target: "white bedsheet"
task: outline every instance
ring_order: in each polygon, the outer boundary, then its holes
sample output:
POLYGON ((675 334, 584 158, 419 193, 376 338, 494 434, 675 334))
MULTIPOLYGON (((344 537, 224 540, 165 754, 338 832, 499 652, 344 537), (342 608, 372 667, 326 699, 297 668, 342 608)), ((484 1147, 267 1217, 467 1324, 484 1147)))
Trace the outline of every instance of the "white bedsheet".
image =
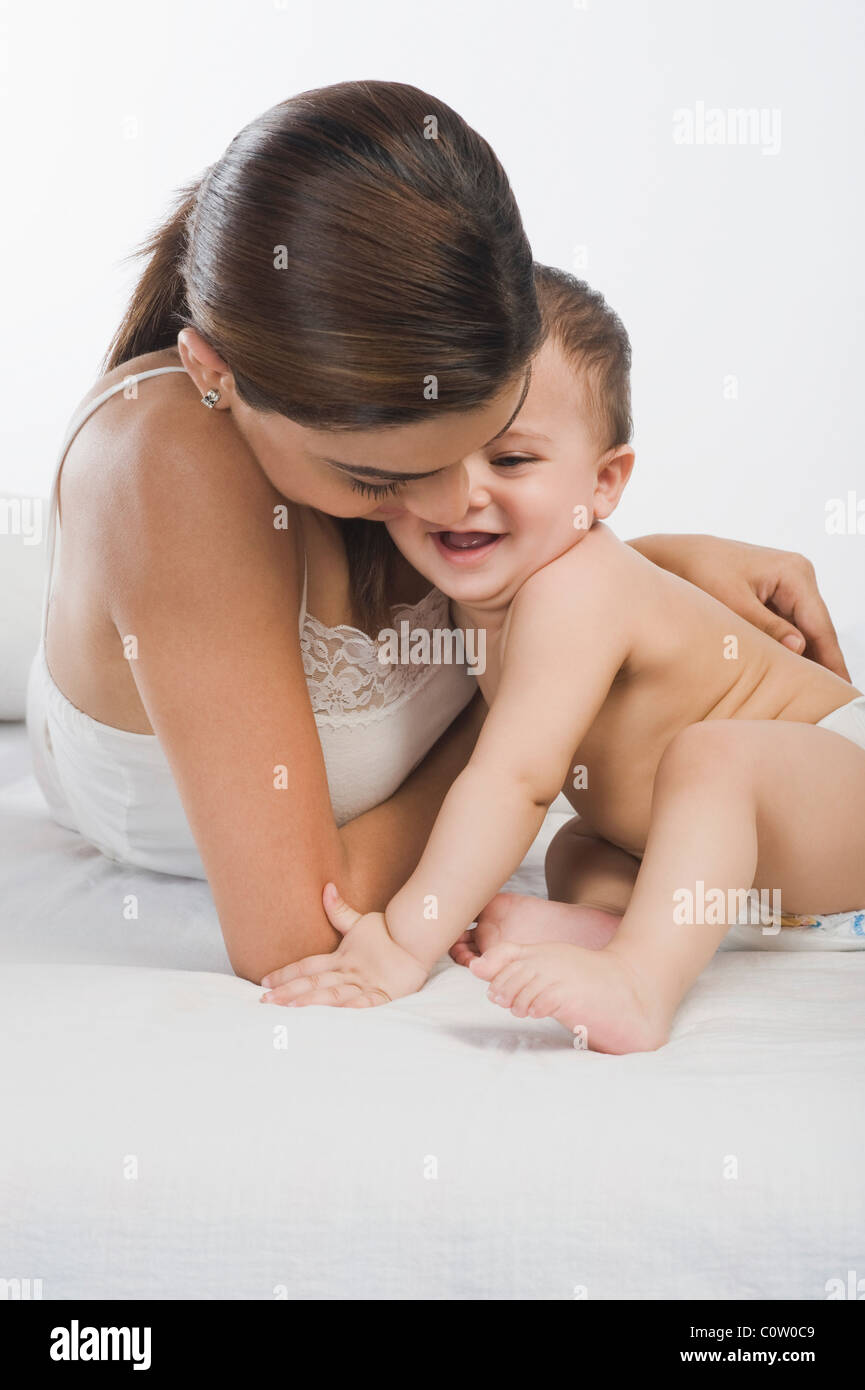
MULTIPOLYGON (((371 1011, 281 1010, 258 1004, 260 989, 231 975, 206 884, 120 868, 50 821, 29 771, 22 725, 0 726, 0 1117, 0 1279, 42 1279, 44 1298, 711 1298, 824 1298, 828 1280, 865 1276, 865 954, 721 952, 691 992, 667 1047, 654 1054, 617 1058, 575 1051, 557 1024, 517 1021, 485 1000, 483 984, 447 963, 418 995, 371 1011), (123 916, 129 894, 138 896, 138 920, 123 916)), ((558 822, 552 817, 513 886, 540 893, 542 848, 558 822)))

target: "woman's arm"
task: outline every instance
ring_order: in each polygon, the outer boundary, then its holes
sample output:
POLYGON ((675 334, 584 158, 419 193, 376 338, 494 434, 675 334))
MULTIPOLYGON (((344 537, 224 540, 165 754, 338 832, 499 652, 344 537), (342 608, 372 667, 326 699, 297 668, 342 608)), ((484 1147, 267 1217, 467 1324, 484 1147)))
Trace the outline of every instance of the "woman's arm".
POLYGON ((334 878, 371 905, 385 900, 416 862, 447 786, 468 756, 482 711, 473 705, 391 800, 339 831, 333 817, 321 747, 307 691, 296 629, 302 567, 293 530, 275 530, 273 506, 281 501, 233 430, 211 415, 203 450, 200 424, 190 431, 166 421, 160 447, 132 460, 112 501, 112 524, 99 536, 106 605, 120 638, 136 637, 138 654, 130 667, 152 726, 166 752, 212 890, 231 963, 237 974, 257 982, 269 971, 311 953, 331 950, 338 939, 322 908, 322 885, 334 878))
POLYGON ((339 832, 346 857, 346 872, 339 884, 344 884, 346 897, 363 912, 379 909, 412 874, 422 854, 442 803, 450 787, 469 761, 487 711, 479 690, 464 711, 455 719, 418 767, 389 799, 343 826, 339 832))
POLYGON ((703 589, 748 621, 797 652, 827 667, 846 680, 850 678, 829 613, 818 589, 813 565, 800 554, 704 535, 652 535, 627 542, 654 563, 703 589))

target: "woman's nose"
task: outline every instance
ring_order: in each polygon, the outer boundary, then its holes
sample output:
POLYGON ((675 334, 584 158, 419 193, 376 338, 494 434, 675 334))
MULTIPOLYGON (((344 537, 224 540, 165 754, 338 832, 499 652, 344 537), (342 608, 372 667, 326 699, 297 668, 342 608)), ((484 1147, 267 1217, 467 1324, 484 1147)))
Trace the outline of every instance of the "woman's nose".
POLYGON ((427 479, 420 480, 407 491, 404 502, 405 508, 422 519, 444 527, 459 520, 465 515, 469 502, 469 477, 463 462, 451 466, 427 479))

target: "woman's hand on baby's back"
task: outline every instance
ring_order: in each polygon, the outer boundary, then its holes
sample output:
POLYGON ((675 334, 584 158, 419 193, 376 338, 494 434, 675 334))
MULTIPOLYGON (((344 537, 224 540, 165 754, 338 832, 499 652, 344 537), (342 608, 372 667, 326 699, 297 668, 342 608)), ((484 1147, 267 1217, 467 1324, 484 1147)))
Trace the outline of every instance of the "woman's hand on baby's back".
POLYGON ((261 1001, 288 1006, 320 1005, 355 1008, 376 1006, 418 991, 427 978, 427 970, 390 936, 384 915, 376 912, 361 914, 344 902, 333 884, 327 884, 323 893, 324 910, 331 923, 343 936, 333 953, 311 956, 268 975, 261 982, 266 991, 261 1001))

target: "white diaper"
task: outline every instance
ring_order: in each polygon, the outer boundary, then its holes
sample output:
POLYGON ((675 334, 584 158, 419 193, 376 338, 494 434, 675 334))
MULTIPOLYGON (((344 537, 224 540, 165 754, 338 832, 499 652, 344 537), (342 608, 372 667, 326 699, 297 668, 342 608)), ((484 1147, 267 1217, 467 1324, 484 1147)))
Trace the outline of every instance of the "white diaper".
POLYGON ((865 695, 855 698, 818 721, 818 727, 826 728, 843 735, 865 751, 865 695))
MULTIPOLYGON (((725 945, 740 949, 821 949, 848 950, 865 949, 865 909, 843 913, 802 916, 782 913, 777 923, 765 927, 742 920, 727 933, 725 945)), ((820 720, 817 725, 842 735, 865 750, 865 696, 858 696, 820 720)))
POLYGON ((736 949, 773 950, 865 950, 865 911, 850 911, 843 913, 818 915, 794 918, 784 913, 782 925, 764 927, 743 921, 731 927, 724 940, 725 946, 736 949))

